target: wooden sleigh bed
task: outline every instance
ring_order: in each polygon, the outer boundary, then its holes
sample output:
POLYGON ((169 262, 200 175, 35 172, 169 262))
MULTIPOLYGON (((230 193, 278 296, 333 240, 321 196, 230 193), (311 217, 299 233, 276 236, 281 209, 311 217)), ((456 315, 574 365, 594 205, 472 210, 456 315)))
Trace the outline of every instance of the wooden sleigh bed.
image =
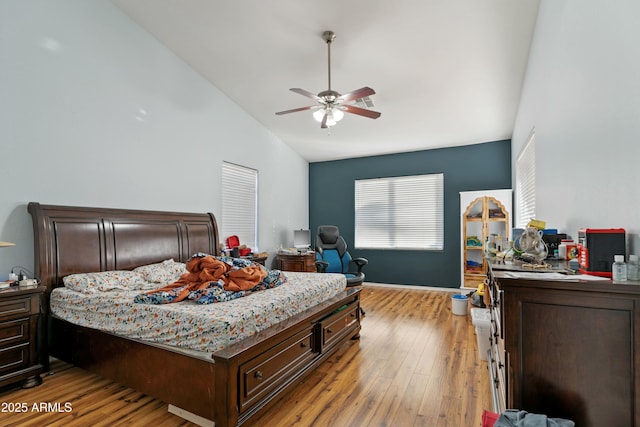
MULTIPOLYGON (((191 355, 165 347, 75 325, 48 314, 48 297, 45 312, 48 322, 46 354, 70 363, 166 402, 174 413, 196 415, 223 427, 240 425, 270 406, 346 342, 360 335, 359 289, 347 288, 334 297, 250 337, 214 353, 211 358, 191 355)), ((30 202, 28 209, 33 219, 36 274, 47 287, 47 297, 53 288, 63 286, 63 277, 69 274, 129 269, 170 259, 184 263, 193 254, 199 252, 219 254, 219 238, 215 217, 209 213, 203 214, 42 205, 30 202)))

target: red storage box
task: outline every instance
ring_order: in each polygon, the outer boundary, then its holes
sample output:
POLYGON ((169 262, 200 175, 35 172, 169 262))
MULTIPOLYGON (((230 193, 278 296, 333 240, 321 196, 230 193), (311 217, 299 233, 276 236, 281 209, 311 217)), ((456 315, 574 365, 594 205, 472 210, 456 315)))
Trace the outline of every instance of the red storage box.
POLYGON ((231 236, 226 239, 226 241, 227 247, 231 249, 239 246, 240 244, 238 236, 234 235, 231 236))
POLYGON ((578 253, 579 269, 580 273, 612 278, 612 264, 614 260, 614 255, 626 255, 626 231, 622 228, 602 229, 587 228, 578 230, 578 253))
POLYGON ((482 416, 482 427, 493 427, 495 423, 499 417, 499 414, 491 412, 484 410, 482 416))
MULTIPOLYGON (((229 237, 228 237, 226 241, 227 247, 230 249, 236 248, 236 247, 240 246, 240 242, 238 237, 237 235, 233 235, 229 237)), ((240 248, 239 251, 239 255, 241 256, 245 256, 250 254, 252 249, 248 248, 240 248)))

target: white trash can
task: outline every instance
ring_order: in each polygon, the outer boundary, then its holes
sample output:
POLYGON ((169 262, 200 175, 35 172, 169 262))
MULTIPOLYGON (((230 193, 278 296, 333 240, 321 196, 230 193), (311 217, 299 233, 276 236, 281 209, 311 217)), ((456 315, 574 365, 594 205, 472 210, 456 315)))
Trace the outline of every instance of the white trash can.
POLYGON ((468 301, 468 296, 461 294, 454 294, 451 299, 452 303, 452 313, 456 315, 467 315, 468 301))
POLYGON ((489 349, 490 343, 489 341, 491 332, 490 317, 489 309, 485 308, 472 308, 471 311, 472 322, 475 328, 478 348, 480 360, 487 360, 487 353, 489 349))

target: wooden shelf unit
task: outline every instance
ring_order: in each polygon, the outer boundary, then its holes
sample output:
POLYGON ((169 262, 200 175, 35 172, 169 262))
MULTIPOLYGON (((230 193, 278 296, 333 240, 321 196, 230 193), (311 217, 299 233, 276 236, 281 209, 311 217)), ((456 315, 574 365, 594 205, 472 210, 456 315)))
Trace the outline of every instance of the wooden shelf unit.
POLYGON ((487 271, 487 263, 485 259, 485 255, 487 238, 493 233, 508 241, 510 235, 511 223, 510 213, 511 209, 511 190, 494 190, 490 191, 461 192, 461 271, 461 288, 477 288, 478 284, 484 281, 487 271), (478 245, 468 245, 469 241, 474 235, 477 239, 478 245))

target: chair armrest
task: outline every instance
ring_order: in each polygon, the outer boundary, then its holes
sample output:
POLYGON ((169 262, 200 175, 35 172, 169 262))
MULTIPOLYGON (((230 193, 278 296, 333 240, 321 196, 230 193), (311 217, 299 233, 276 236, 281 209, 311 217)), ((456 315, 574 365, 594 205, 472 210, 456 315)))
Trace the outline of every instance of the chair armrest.
POLYGON ((317 272, 321 273, 325 273, 327 268, 329 265, 329 263, 325 261, 320 261, 315 261, 317 272))
POLYGON ((368 260, 364 258, 355 258, 351 260, 357 265, 358 274, 359 273, 361 273, 363 267, 368 264, 368 260))

